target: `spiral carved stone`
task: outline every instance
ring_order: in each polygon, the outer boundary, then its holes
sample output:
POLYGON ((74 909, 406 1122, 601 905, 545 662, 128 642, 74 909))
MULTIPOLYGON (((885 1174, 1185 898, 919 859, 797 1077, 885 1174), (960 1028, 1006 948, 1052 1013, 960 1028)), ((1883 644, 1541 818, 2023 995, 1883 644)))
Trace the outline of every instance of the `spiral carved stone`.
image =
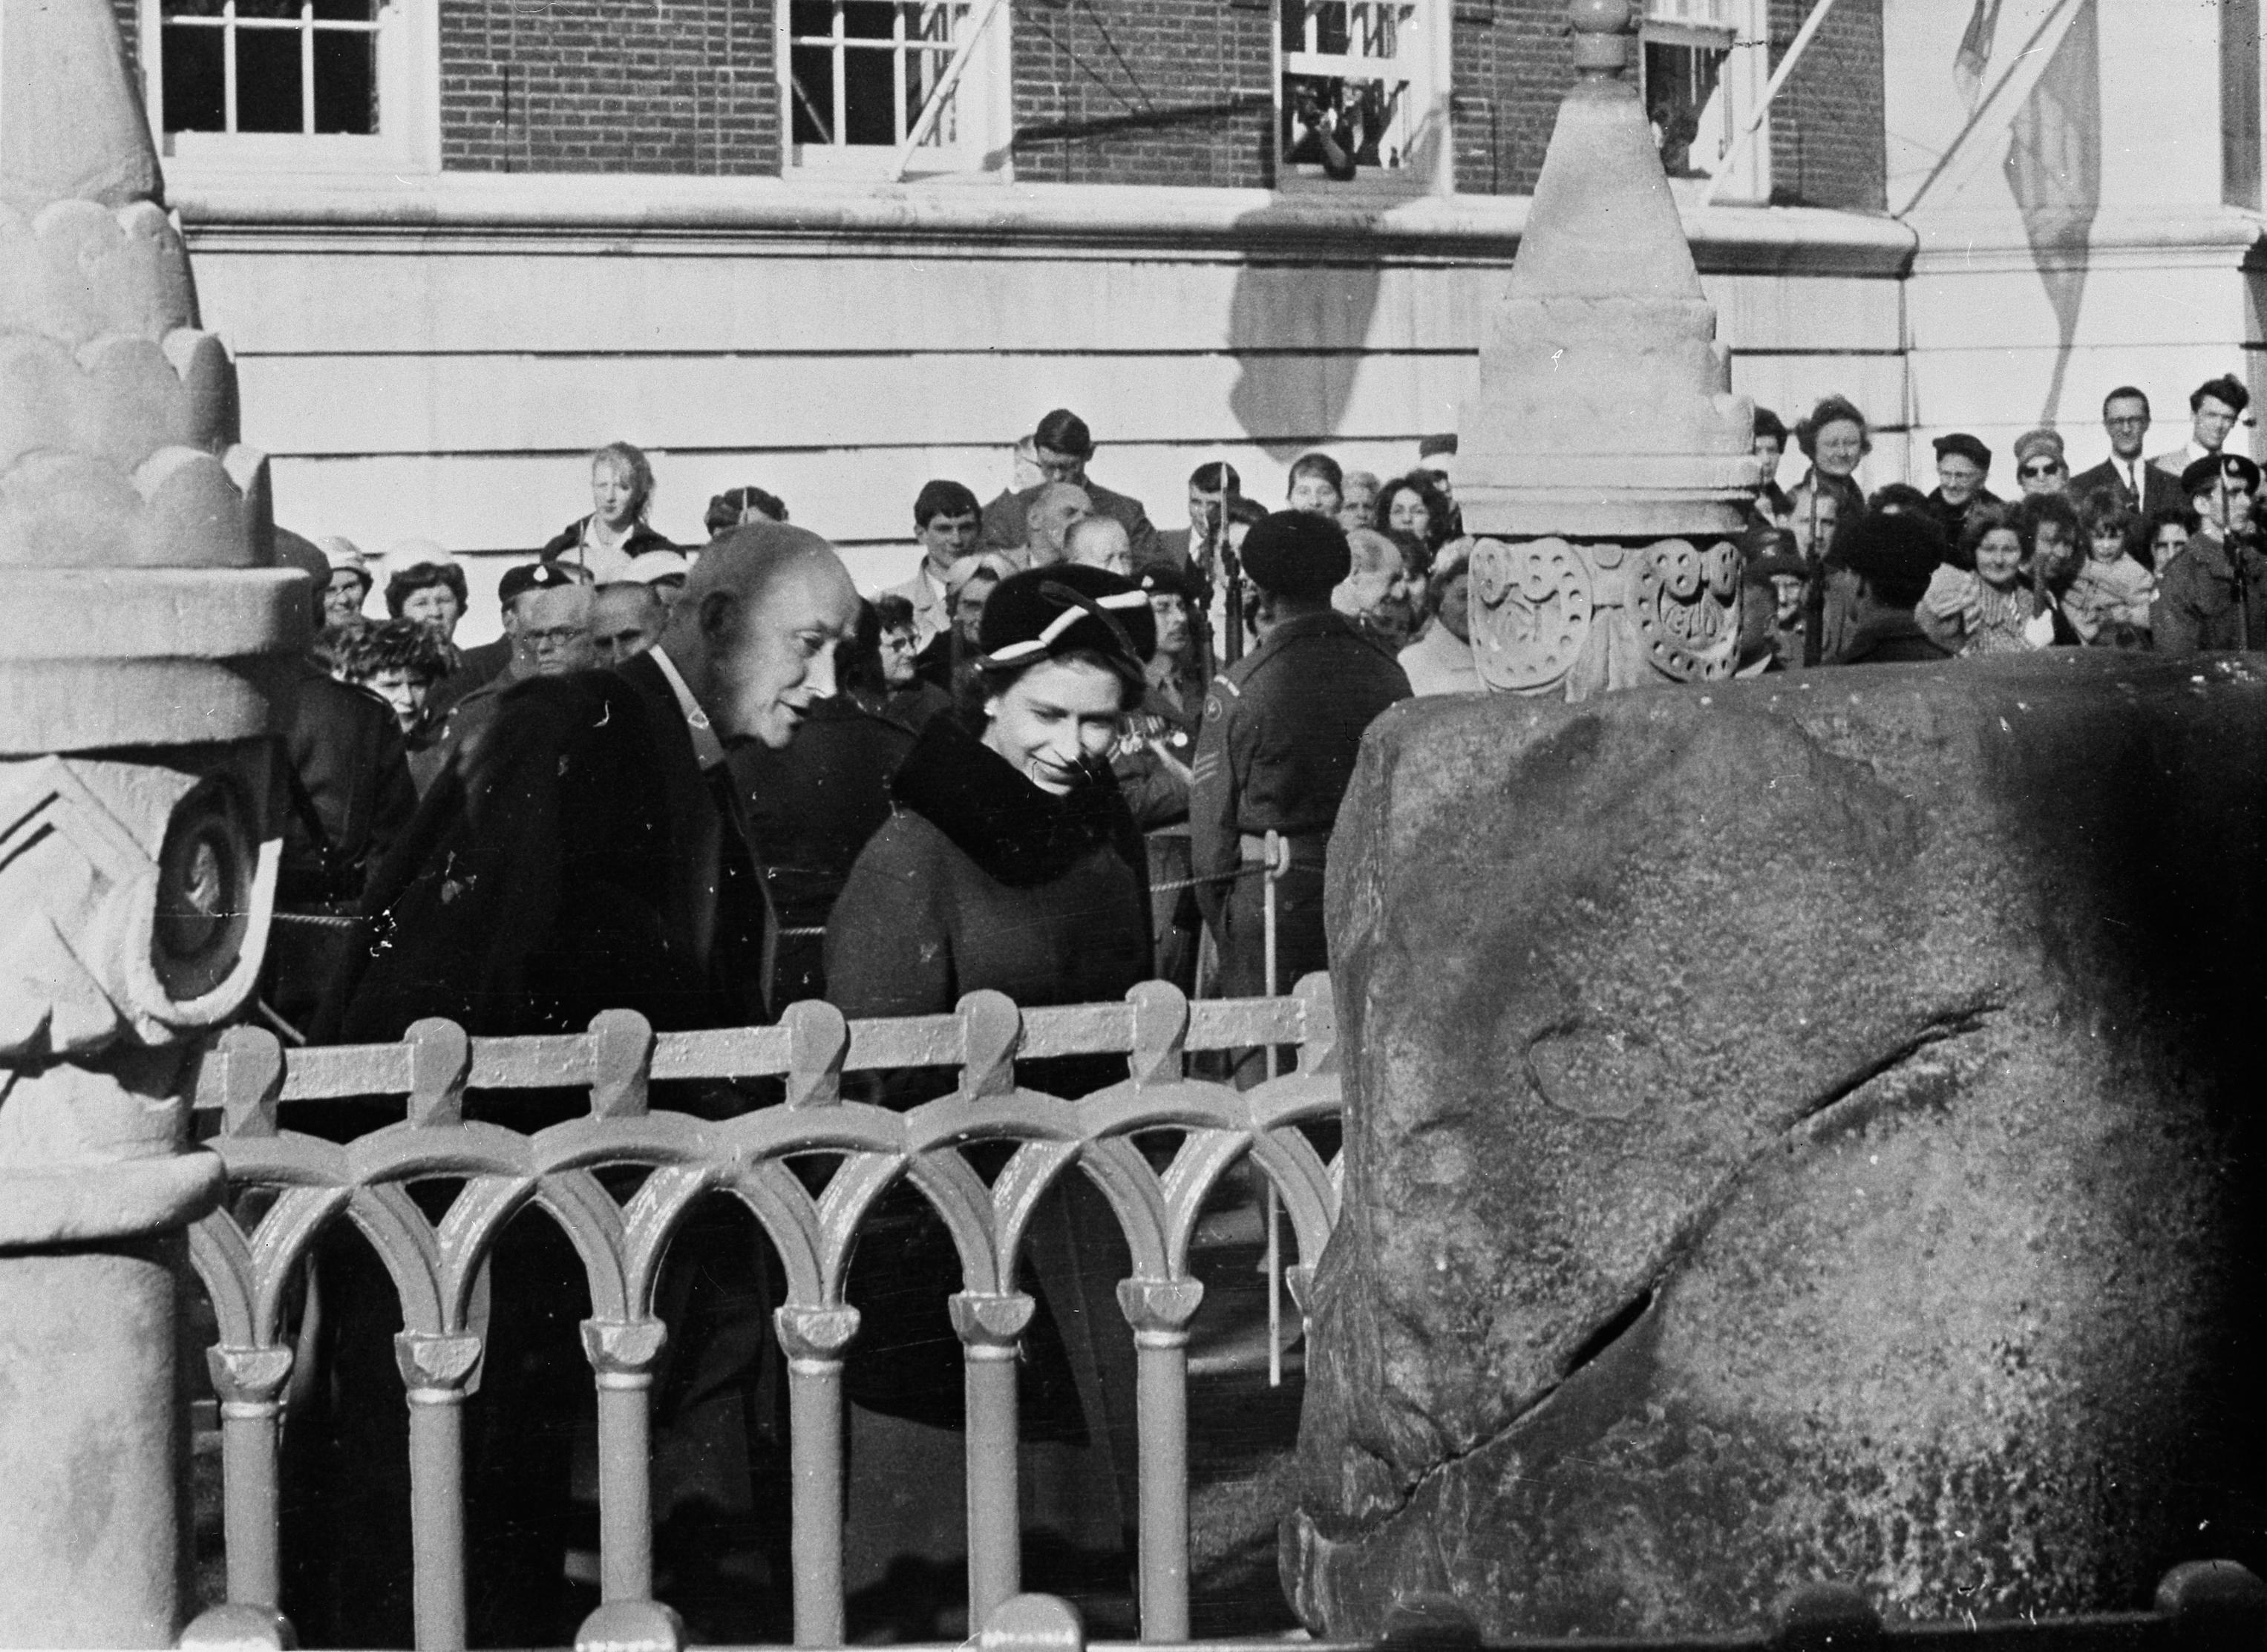
POLYGON ((1704 551, 1682 539, 1670 539, 1645 548, 1634 557, 1632 616, 1652 668, 1679 683, 1720 680, 1731 675, 1736 652, 1740 559, 1736 546, 1720 542, 1704 551))
POLYGON ((1550 687, 1567 676, 1588 638, 1595 608, 1591 572, 1581 553, 1565 540, 1554 538, 1516 544, 1483 538, 1471 553, 1474 658, 1483 681, 1493 690, 1531 692, 1550 687))

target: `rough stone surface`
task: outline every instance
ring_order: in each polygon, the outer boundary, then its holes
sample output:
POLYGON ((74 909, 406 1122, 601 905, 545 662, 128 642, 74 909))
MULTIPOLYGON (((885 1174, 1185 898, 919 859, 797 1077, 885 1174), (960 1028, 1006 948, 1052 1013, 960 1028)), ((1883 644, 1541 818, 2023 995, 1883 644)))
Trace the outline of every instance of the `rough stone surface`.
POLYGON ((2262 1286, 2257 1055, 2267 908, 2267 667, 2256 656, 2180 662, 2071 652, 2004 662, 1857 669, 1551 705, 1508 698, 1410 702, 1373 727, 1332 850, 1331 935, 1350 1087, 1346 1211, 1316 1280, 1298 1509, 1284 1524, 1284 1577, 1307 1621, 1336 1639, 1376 1634, 1398 1595, 1460 1596, 1489 1635, 1688 1633, 1750 1626, 1791 1585, 1827 1577, 1860 1585, 1894 1620, 2139 1607, 2169 1563, 2215 1553, 2259 1565, 2257 1370, 2262 1286))

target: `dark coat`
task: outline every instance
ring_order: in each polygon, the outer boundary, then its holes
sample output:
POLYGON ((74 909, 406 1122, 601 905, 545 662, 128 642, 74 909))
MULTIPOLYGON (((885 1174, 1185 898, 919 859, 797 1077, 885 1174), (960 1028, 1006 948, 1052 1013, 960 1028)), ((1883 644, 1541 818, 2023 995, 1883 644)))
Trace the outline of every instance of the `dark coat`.
POLYGON ((1989 490, 1980 486, 1965 504, 1955 506, 1945 500, 1941 487, 1931 491, 1927 497, 1930 517, 1943 533, 1948 552, 1955 558, 1958 556, 1969 514, 1975 509, 2005 502, 1989 490))
POLYGON ((1860 618, 1849 632, 1838 656, 1831 663, 1842 665, 1930 662, 1953 658, 1951 652, 1940 646, 1919 626, 1910 610, 1898 612, 1871 612, 1860 618))
MULTIPOLYGON (((2139 467, 2143 481, 2144 496, 2138 501, 2110 460, 2105 459, 2102 463, 2070 479, 2065 491, 2075 504, 2093 493, 2109 492, 2142 516, 2144 523, 2160 509, 2184 508, 2189 501, 2183 496, 2178 478, 2144 459, 2139 467)), ((2154 547, 2145 539, 2132 551, 2145 567, 2154 567, 2154 547)))
POLYGON ((442 1014, 484 1034, 581 1030, 604 1007, 636 1008, 663 1031, 761 1021, 770 921, 739 821, 724 819, 717 794, 698 768, 688 728, 664 676, 648 656, 619 669, 516 683, 499 697, 495 719, 473 752, 443 772, 367 900, 386 941, 326 1013, 324 1030, 352 1042, 396 1038, 417 1018, 442 1014))
MULTIPOLYGON (((866 846, 834 907, 825 945, 829 998, 851 1018, 943 1012, 971 990, 998 990, 1023 1006, 1119 999, 1150 970, 1145 848, 1108 773, 1060 799, 1040 790, 949 716, 932 720, 896 774, 894 815, 866 846)), ((1024 1438, 1107 1437, 1125 1499, 1131 1484, 1133 1355, 1113 1295, 1125 1255, 1106 1205, 1081 1175, 1043 1202, 1025 1250, 1044 1309, 1029 1331, 1019 1406, 1024 1438), (1098 1412, 1081 1406, 1080 1386, 1102 1395, 1098 1412)), ((943 1226, 910 1189, 897 1188, 863 1227, 848 1294, 865 1319, 845 1389, 861 1406, 952 1427, 961 1417, 960 1347, 945 1317, 945 1298, 960 1283, 957 1260, 943 1226)), ((1126 1077, 1123 1056, 1019 1062, 1020 1084, 1071 1099, 1126 1077)), ((906 1107, 939 1093, 943 1085, 906 1073, 882 1093, 884 1102, 906 1107)))
MULTIPOLYGON (((681 548, 642 521, 634 525, 623 543, 623 550, 632 557, 659 550, 676 550, 681 548)), ((583 528, 591 519, 588 515, 576 519, 544 545, 539 554, 542 561, 554 560, 573 551, 581 544, 583 528)))
POLYGON ((751 742, 734 748, 728 757, 756 860, 762 871, 782 931, 775 968, 773 1000, 780 1005, 825 995, 821 937, 796 932, 824 927, 862 848, 891 815, 891 780, 916 741, 913 729, 860 707, 848 695, 817 701, 788 747, 775 750, 751 742))
POLYGON ((2246 545, 2232 551, 2224 542, 2200 532, 2190 535, 2186 547, 2158 573, 2158 596, 2152 610, 2152 637, 2156 651, 2175 653, 2267 647, 2267 556, 2246 545), (2239 602, 2239 571, 2242 599, 2239 602))
POLYGON ((910 1015, 949 1011, 965 993, 994 988, 1025 1006, 1116 999, 1148 973, 1144 848, 1115 785, 1103 779, 1060 799, 1040 790, 953 719, 932 721, 896 772, 894 814, 866 845, 833 908, 825 947, 830 998, 849 1016, 910 1015))
MULTIPOLYGON (((1088 495, 1097 514, 1116 518, 1127 531, 1134 567, 1139 569, 1157 561, 1156 532, 1141 501, 1089 480, 1077 484, 1088 495)), ((1017 493, 1004 491, 982 508, 982 546, 988 550, 1021 550, 1029 539, 1025 514, 1028 507, 1047 483, 1017 493)))
POLYGON ((458 667, 437 683, 428 698, 426 716, 433 721, 443 718, 450 709, 476 691, 492 683, 503 673, 512 658, 512 640, 507 635, 459 652, 458 667))
POLYGON ((363 689, 338 683, 311 662, 303 662, 289 720, 282 736, 285 803, 281 810, 282 847, 277 900, 288 907, 358 902, 372 874, 408 825, 417 803, 394 712, 383 699, 363 689))

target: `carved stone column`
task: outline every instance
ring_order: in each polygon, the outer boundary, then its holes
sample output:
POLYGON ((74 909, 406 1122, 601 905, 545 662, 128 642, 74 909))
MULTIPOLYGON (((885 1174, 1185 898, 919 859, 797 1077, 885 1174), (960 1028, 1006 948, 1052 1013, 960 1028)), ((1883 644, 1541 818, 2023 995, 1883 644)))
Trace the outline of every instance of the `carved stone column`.
POLYGON ((199 319, 180 232, 163 207, 154 152, 106 0, 0 0, 0 576, 8 622, 0 631, 0 1645, 168 1646, 180 1627, 182 1438, 174 1346, 183 1229, 219 1196, 219 1161, 187 1149, 182 1076, 192 1038, 239 1010, 258 969, 275 875, 266 736, 282 670, 305 637, 310 606, 304 575, 273 568, 265 459, 238 444, 233 365, 199 319))
POLYGON ((1481 355, 1479 389, 1463 412, 1458 499, 1472 534, 1472 641, 1478 673, 1491 689, 1579 699, 1610 688, 1728 676, 1736 647, 1740 559, 1735 544, 1759 468, 1751 455, 1752 402, 1729 392, 1728 365, 1631 75, 1639 9, 1627 0, 1575 0, 1570 7, 1580 78, 1562 103, 1516 259, 1481 355))

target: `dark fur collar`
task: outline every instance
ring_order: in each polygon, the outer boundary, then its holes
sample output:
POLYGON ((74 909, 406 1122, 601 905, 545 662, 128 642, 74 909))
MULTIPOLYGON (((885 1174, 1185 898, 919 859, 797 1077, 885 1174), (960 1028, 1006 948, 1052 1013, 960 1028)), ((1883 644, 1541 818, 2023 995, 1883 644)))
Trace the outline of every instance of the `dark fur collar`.
POLYGON ((899 804, 928 820, 998 882, 1020 888, 1057 879, 1099 847, 1115 844, 1121 808, 1113 778, 1104 769, 1097 779, 1060 798, 1042 790, 969 732, 954 715, 943 714, 931 720, 892 778, 892 792, 899 804))

